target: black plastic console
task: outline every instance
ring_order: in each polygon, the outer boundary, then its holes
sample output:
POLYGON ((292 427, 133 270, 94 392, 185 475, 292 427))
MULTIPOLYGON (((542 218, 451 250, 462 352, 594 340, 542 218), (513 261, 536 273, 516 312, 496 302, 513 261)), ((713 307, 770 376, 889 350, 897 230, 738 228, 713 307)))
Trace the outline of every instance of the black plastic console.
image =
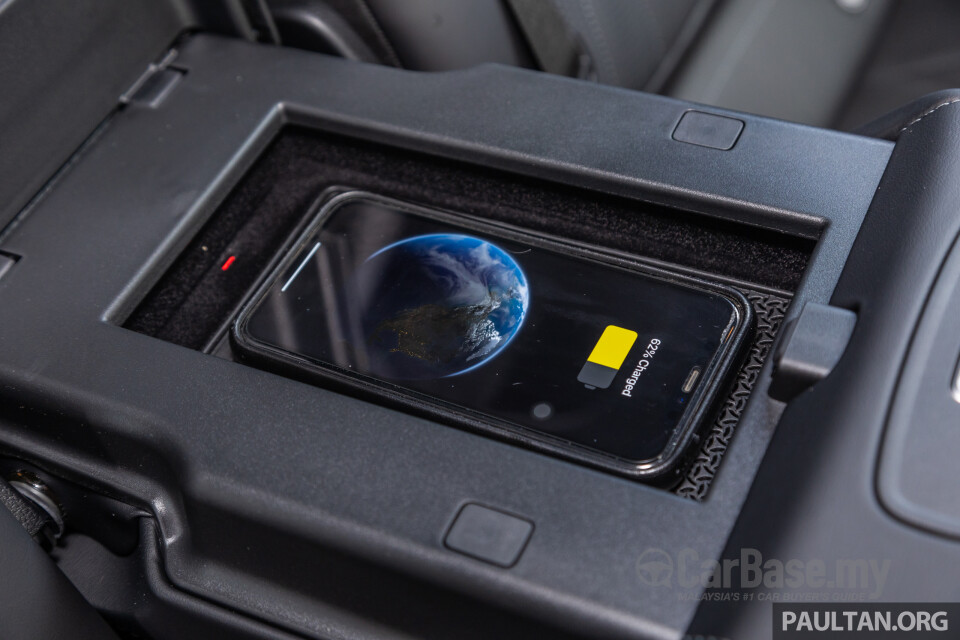
MULTIPOLYGON (((247 284, 237 284, 206 333, 183 347, 157 309, 184 309, 184 296, 156 306, 152 324, 143 318, 188 257, 221 244, 179 281, 189 295, 251 218, 268 206, 300 208, 333 180, 487 216, 551 228, 681 269, 694 270, 780 300, 779 311, 791 319, 806 301, 829 303, 894 147, 892 142, 826 131, 493 65, 453 73, 414 73, 207 36, 185 40, 170 65, 183 77, 161 101, 125 105, 41 198, 0 236, 0 251, 18 260, 0 279, 0 392, 3 452, 43 472, 144 509, 138 551, 121 558, 83 535, 63 549, 61 564, 92 602, 128 626, 152 624, 180 637, 206 637, 212 618, 242 637, 526 637, 563 632, 598 637, 680 637, 693 619, 699 603, 646 580, 637 564, 650 549, 672 556, 692 549, 703 562, 720 558, 785 405, 768 398, 771 364, 765 357, 777 328, 771 326, 746 389, 732 399, 739 409, 716 453, 709 489, 693 500, 294 381, 216 356, 217 336, 247 284), (532 524, 528 541, 510 568, 477 560, 443 545, 452 521, 471 502, 532 524), (690 109, 736 118, 744 127, 729 151, 677 141, 672 132, 690 109), (81 556, 101 559, 144 591, 152 610, 127 609, 83 574, 81 556), (214 219, 238 215, 218 237, 214 219), (786 262, 765 273, 774 255, 786 262)), ((263 219, 279 239, 296 229, 299 217, 263 219)))

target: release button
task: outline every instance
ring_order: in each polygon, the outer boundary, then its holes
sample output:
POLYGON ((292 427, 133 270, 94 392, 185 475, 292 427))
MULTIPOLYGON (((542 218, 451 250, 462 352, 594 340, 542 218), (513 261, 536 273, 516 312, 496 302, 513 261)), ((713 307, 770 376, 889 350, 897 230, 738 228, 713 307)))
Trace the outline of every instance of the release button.
POLYGON ((728 117, 697 111, 688 111, 682 116, 673 133, 673 139, 678 141, 720 150, 728 150, 733 148, 745 126, 743 121, 728 117))
POLYGON ((444 541, 447 547, 464 554, 502 567, 509 567, 516 563, 533 531, 533 523, 521 518, 477 504, 472 503, 464 506, 457 516, 444 541))

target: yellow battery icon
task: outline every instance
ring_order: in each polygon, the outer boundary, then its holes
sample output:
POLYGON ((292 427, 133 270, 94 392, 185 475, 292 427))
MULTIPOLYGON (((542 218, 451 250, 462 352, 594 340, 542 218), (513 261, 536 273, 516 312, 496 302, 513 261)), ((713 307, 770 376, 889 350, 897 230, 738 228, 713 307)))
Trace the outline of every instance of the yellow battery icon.
POLYGON ((612 325, 608 325, 605 329, 580 372, 577 379, 589 388, 605 388, 609 387, 634 344, 638 336, 637 332, 612 325))

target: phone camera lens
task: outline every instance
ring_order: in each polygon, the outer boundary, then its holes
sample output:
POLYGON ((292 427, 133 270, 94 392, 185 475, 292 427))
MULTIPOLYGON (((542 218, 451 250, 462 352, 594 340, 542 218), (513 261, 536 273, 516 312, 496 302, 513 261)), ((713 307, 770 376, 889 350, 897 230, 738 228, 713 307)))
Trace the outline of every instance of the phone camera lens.
POLYGON ((532 414, 535 418, 542 419, 546 419, 550 417, 553 413, 553 408, 550 404, 545 402, 542 402, 535 405, 532 409, 532 414))

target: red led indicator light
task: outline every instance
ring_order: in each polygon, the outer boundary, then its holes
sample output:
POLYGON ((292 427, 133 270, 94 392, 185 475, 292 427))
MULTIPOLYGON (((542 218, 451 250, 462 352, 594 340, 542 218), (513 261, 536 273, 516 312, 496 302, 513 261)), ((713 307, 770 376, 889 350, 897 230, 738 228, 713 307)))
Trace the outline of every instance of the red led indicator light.
POLYGON ((234 262, 236 258, 235 256, 230 256, 224 263, 221 268, 222 271, 227 271, 231 266, 234 262))

